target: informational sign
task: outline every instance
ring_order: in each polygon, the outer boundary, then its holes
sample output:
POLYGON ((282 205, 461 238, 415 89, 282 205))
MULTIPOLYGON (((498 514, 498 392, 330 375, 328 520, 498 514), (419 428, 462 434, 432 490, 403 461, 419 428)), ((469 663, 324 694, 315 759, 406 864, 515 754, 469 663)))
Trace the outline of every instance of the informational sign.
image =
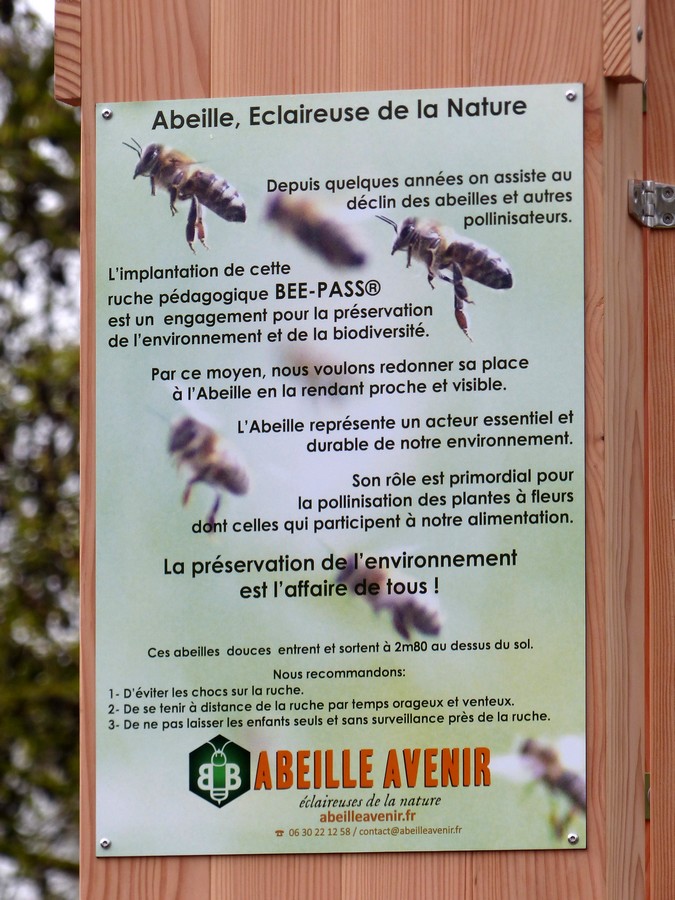
POLYGON ((582 87, 551 85, 101 104, 97 110, 96 461, 97 840, 101 856, 405 851, 558 848, 574 852, 585 846, 584 361, 582 87))

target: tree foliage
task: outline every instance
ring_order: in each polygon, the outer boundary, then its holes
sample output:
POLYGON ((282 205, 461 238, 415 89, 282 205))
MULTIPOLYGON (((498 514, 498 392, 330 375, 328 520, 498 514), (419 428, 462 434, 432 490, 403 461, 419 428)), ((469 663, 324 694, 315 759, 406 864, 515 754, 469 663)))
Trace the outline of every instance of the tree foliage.
POLYGON ((3 1, 0 18, 0 723, 0 900, 12 896, 50 898, 74 896, 77 870, 78 749, 78 360, 76 311, 79 222, 79 126, 75 112, 56 103, 52 96, 53 40, 38 19, 17 5, 3 1))

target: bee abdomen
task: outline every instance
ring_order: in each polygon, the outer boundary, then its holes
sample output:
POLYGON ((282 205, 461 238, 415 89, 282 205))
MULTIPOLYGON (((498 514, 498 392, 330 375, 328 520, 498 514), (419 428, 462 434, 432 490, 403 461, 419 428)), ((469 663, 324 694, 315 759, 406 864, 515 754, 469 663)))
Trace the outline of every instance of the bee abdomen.
POLYGON ((563 771, 556 780, 554 786, 569 797, 584 811, 586 810, 586 787, 584 779, 572 772, 567 771, 563 771))
POLYGON ((233 494, 240 496, 245 494, 249 491, 250 481, 247 470, 242 466, 238 464, 230 466, 223 465, 221 469, 221 480, 225 487, 233 494))
POLYGON ((300 225, 296 232, 297 237, 307 246, 324 257, 328 263, 338 266, 359 266, 363 264, 366 258, 364 253, 351 241, 350 236, 334 223, 327 221, 322 221, 314 225, 300 225))
POLYGON ((408 595, 404 600, 397 598, 392 607, 392 618, 395 629, 405 640, 411 640, 411 630, 415 629, 425 635, 436 635, 440 633, 442 625, 442 621, 440 613, 437 609, 427 606, 415 595, 408 595))
POLYGON ((442 625, 440 611, 423 606, 419 603, 413 603, 411 611, 411 620, 417 630, 424 634, 432 635, 436 635, 440 633, 442 625))
POLYGON ((460 268, 464 276, 494 289, 508 289, 512 287, 513 281, 511 270, 506 262, 487 248, 470 241, 455 241, 449 245, 446 255, 448 262, 455 262, 460 268))
POLYGON ((231 185, 224 179, 219 177, 214 173, 197 170, 188 177, 179 193, 179 199, 186 199, 194 196, 205 206, 220 217, 228 221, 239 222, 246 222, 246 216, 245 203, 235 187, 231 185))

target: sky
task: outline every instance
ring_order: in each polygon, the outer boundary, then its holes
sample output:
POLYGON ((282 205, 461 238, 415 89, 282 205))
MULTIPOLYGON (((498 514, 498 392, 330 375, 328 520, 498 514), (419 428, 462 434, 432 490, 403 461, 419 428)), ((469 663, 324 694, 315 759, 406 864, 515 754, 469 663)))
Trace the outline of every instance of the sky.
POLYGON ((53 29, 54 23, 55 0, 26 0, 26 6, 38 13, 53 29))

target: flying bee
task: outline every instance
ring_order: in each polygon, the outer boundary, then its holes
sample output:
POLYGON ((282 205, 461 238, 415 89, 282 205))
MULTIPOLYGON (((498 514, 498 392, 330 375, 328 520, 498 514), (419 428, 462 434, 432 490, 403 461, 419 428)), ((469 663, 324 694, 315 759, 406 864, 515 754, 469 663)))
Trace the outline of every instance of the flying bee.
POLYGON ((584 777, 569 766, 578 762, 579 768, 583 768, 583 741, 575 736, 567 736, 558 741, 559 749, 527 737, 518 747, 517 762, 512 755, 494 757, 491 764, 494 771, 517 781, 530 780, 542 783, 551 794, 552 804, 549 820, 556 837, 560 838, 575 816, 586 814, 586 785, 584 777), (555 806, 555 799, 563 799, 565 808, 561 810, 555 806))
POLYGON ((216 491, 216 497, 208 517, 208 522, 212 527, 220 504, 222 491, 227 491, 236 495, 245 495, 249 488, 249 475, 242 463, 237 459, 232 450, 221 445, 217 434, 213 429, 191 417, 185 417, 171 427, 168 448, 171 455, 175 457, 178 467, 186 463, 192 472, 183 492, 182 500, 183 506, 188 503, 193 486, 199 482, 209 485, 216 491))
POLYGON ((386 609, 391 612, 393 626, 398 634, 406 641, 411 641, 411 631, 415 629, 424 634, 435 635, 440 632, 442 625, 441 614, 429 595, 422 591, 412 591, 404 589, 402 593, 397 593, 395 587, 406 583, 397 577, 396 573, 381 567, 371 569, 361 564, 356 565, 352 557, 348 565, 338 576, 338 582, 345 583, 356 596, 364 596, 375 612, 386 609))
POLYGON ((153 142, 143 149, 134 139, 133 144, 123 143, 138 154, 139 159, 132 177, 145 176, 150 178, 151 195, 155 195, 157 186, 166 189, 169 194, 171 214, 177 213, 176 200, 191 200, 186 226, 186 239, 193 253, 195 235, 206 248, 206 235, 202 212, 203 205, 223 219, 234 222, 246 222, 245 204, 237 190, 224 179, 213 173, 196 168, 196 162, 180 151, 153 142))
POLYGON ((407 252, 407 268, 414 258, 426 266, 428 282, 433 289, 433 278, 439 278, 454 285, 454 308, 456 321, 463 332, 470 338, 464 304, 471 302, 462 278, 469 278, 492 289, 510 289, 513 284, 512 272, 506 262, 488 247, 456 234, 452 230, 433 220, 421 220, 414 217, 407 217, 398 225, 391 219, 379 215, 376 217, 391 225, 396 233, 391 255, 400 250, 407 252))
POLYGON ((355 267, 363 265, 366 260, 366 254, 352 233, 340 222, 325 211, 315 200, 304 197, 293 197, 277 192, 271 196, 267 206, 266 218, 288 232, 306 247, 334 266, 355 267))

